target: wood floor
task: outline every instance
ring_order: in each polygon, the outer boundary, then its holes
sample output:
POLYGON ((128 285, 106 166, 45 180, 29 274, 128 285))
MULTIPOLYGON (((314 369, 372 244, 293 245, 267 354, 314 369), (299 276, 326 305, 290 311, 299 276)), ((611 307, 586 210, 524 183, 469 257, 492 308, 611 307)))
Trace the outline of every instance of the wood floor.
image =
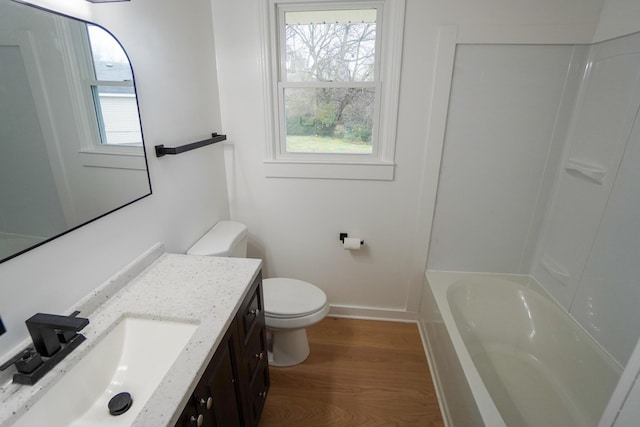
POLYGON ((311 351, 309 358, 303 364, 286 368, 270 367, 271 385, 259 427, 312 426, 443 426, 441 415, 418 330, 415 324, 332 318, 325 318, 321 323, 307 329, 311 351))

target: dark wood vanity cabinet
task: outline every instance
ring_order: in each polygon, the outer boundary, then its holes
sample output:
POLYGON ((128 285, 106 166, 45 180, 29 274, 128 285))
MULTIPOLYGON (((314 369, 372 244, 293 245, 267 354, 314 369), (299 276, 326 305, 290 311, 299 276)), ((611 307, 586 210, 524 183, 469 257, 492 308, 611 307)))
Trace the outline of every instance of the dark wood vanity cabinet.
POLYGON ((269 387, 269 377, 261 275, 252 284, 248 294, 196 387, 175 427, 199 426, 206 427, 215 427, 257 426, 260 418, 269 387))
POLYGON ((262 286, 262 279, 260 273, 251 290, 241 306, 236 317, 237 323, 238 339, 240 356, 238 360, 237 371, 240 387, 241 405, 243 409, 243 426, 257 426, 259 421, 270 384, 269 376, 265 319, 262 286))

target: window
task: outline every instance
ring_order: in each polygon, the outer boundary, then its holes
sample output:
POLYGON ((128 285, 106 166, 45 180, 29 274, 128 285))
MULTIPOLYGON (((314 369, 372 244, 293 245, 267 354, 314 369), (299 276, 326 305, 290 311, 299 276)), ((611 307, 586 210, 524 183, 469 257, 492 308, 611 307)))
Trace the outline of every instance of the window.
POLYGON ((90 74, 86 80, 87 90, 90 94, 95 111, 96 121, 101 145, 132 146, 142 146, 142 139, 138 111, 137 100, 133 84, 133 76, 129 61, 125 53, 117 41, 103 29, 95 25, 87 24, 86 28, 89 44, 91 64, 88 68, 90 74))
POLYGON ((369 179, 392 179, 399 80, 401 43, 404 2, 395 0, 339 2, 313 2, 278 0, 269 0, 269 46, 271 66, 267 73, 271 89, 268 109, 271 113, 272 134, 266 164, 267 176, 275 176, 369 179))
POLYGON ((372 154, 373 118, 376 107, 379 82, 376 78, 376 50, 377 38, 376 25, 377 9, 360 9, 359 10, 283 11, 284 28, 280 27, 282 67, 279 94, 283 112, 282 134, 285 153, 315 153, 372 154))

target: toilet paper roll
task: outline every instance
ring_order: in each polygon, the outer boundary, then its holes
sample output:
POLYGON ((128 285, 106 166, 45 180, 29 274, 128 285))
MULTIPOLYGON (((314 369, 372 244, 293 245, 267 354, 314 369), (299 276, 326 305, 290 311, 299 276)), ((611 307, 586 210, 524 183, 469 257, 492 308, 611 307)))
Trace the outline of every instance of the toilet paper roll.
POLYGON ((343 248, 346 250, 358 250, 361 248, 362 244, 362 239, 358 238, 350 237, 348 237, 344 239, 343 248))

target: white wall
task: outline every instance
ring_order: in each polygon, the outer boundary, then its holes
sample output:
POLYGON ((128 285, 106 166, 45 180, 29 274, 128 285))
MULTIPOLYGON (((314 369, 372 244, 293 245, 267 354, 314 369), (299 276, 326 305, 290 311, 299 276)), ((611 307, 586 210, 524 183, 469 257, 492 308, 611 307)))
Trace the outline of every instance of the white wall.
POLYGON ((212 0, 223 126, 233 143, 227 153, 232 218, 246 223, 250 231, 250 255, 264 257, 266 264, 266 276, 290 276, 311 281, 327 292, 330 303, 343 307, 341 312, 364 313, 350 306, 368 309, 371 315, 401 317, 418 310, 435 190, 432 177, 433 169, 425 169, 433 142, 426 140, 431 111, 442 109, 440 102, 432 107, 432 83, 436 66, 438 29, 442 25, 458 25, 461 40, 468 41, 500 40, 504 42, 586 42, 592 39, 600 8, 600 0, 504 2, 500 0, 470 1, 434 1, 408 0, 407 4, 396 154, 396 172, 394 182, 286 179, 265 178, 263 170, 266 132, 263 99, 259 4, 251 0, 226 1, 212 0), (341 250, 337 234, 344 231, 366 240, 366 249, 357 254, 341 250))
POLYGON ((27 333, 23 321, 37 311, 57 313, 63 312, 156 242, 163 242, 170 252, 183 252, 210 226, 229 215, 222 146, 211 146, 172 157, 155 158, 152 147, 157 144, 172 146, 204 139, 213 131, 220 131, 220 126, 210 2, 206 0, 138 0, 130 2, 91 5, 84 1, 55 2, 42 0, 41 4, 63 7, 65 12, 90 17, 111 30, 122 43, 129 54, 135 70, 146 147, 148 152, 153 194, 145 199, 36 249, 0 265, 0 313, 8 331, 0 337, 0 354, 10 351, 27 333))

